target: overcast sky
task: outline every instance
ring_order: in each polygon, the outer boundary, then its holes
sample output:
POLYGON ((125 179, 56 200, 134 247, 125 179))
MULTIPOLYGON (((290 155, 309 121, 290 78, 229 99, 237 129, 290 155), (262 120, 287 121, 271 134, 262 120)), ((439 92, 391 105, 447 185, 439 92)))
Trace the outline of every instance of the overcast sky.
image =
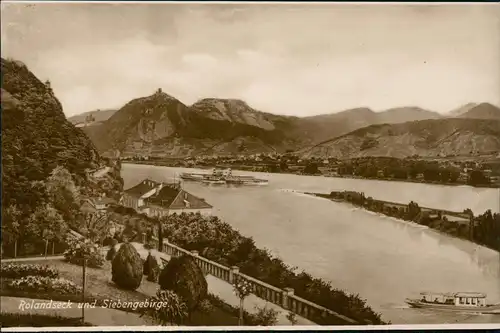
POLYGON ((42 80, 50 79, 56 95, 62 103, 66 114, 71 115, 91 110, 120 107, 133 98, 150 95, 159 87, 186 104, 208 97, 243 99, 255 108, 268 112, 301 116, 335 112, 350 108, 366 106, 376 111, 399 106, 418 106, 443 113, 469 102, 490 102, 500 106, 500 5, 451 5, 283 4, 96 4, 6 4, 2 2, 2 57, 12 57, 22 61, 42 80))

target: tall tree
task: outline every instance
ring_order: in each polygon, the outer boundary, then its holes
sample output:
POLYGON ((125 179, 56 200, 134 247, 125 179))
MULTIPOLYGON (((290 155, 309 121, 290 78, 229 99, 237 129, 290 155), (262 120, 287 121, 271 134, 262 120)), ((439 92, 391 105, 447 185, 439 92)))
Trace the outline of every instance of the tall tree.
POLYGON ((46 182, 46 187, 49 198, 55 208, 60 211, 65 221, 69 222, 73 221, 79 206, 79 193, 72 176, 68 170, 61 166, 57 166, 51 173, 46 182))
POLYGON ((98 212, 90 213, 84 215, 83 220, 82 232, 90 239, 94 242, 100 241, 104 239, 108 233, 110 229, 110 223, 108 214, 106 212, 102 212, 96 211, 98 212))
POLYGON ((49 204, 45 204, 47 205, 37 207, 37 209, 30 215, 29 219, 31 223, 30 224, 34 229, 37 234, 45 241, 45 249, 44 253, 47 257, 48 243, 51 242, 60 241, 65 239, 68 227, 61 215, 54 207, 49 204))
POLYGON ((17 255, 17 251, 18 239, 20 235, 20 224, 21 212, 16 205, 11 205, 6 209, 2 211, 2 223, 1 227, 2 233, 2 247, 6 244, 10 244, 14 243, 14 257, 18 256, 17 255))

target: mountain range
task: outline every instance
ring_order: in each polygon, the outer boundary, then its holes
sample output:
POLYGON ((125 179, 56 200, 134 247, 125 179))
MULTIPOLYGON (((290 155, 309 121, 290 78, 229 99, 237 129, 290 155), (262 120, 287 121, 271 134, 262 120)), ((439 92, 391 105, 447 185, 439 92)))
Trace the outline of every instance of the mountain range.
POLYGON ((350 156, 385 155, 409 156, 416 154, 427 156, 484 154, 500 148, 496 126, 500 127, 500 109, 488 103, 468 104, 447 114, 442 114, 413 106, 395 108, 380 112, 376 112, 368 108, 357 108, 336 113, 305 117, 277 115, 256 110, 243 101, 236 99, 204 98, 189 106, 160 89, 152 95, 131 100, 120 109, 88 113, 68 118, 74 123, 92 114, 95 120, 82 128, 91 139, 101 153, 113 155, 119 153, 123 156, 143 155, 184 157, 205 154, 247 154, 296 151, 307 156, 331 156, 346 157, 350 156), (367 148, 366 138, 376 138, 377 146, 367 148))

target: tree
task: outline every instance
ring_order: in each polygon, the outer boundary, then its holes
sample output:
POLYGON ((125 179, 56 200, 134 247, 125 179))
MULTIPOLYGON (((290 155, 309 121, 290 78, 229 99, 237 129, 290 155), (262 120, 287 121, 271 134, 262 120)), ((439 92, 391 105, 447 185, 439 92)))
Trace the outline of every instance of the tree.
POLYGON ((240 305, 239 320, 238 324, 239 326, 243 325, 244 303, 244 299, 249 296, 252 292, 252 287, 250 283, 246 280, 242 279, 239 279, 233 284, 233 288, 234 292, 239 299, 240 301, 240 305))
POLYGON ((307 164, 303 172, 306 174, 315 174, 319 173, 318 164, 314 162, 310 162, 312 163, 307 164))
POLYGON ((49 199, 57 210, 60 211, 65 221, 69 222, 73 221, 79 208, 79 193, 72 176, 68 170, 61 166, 58 166, 53 169, 45 184, 49 199))
POLYGON ((152 274, 154 269, 158 267, 158 264, 156 258, 149 252, 147 257, 145 261, 144 260, 143 271, 143 275, 148 276, 152 274))
POLYGON ((142 279, 142 273, 143 269, 142 260, 139 254, 133 245, 129 243, 126 243, 121 245, 112 262, 112 281, 121 288, 129 290, 135 290, 140 286, 142 279))
POLYGON ((407 220, 412 221, 416 221, 416 220, 421 213, 421 209, 418 204, 412 201, 408 204, 407 216, 407 220))
POLYGON ((208 286, 204 275, 202 271, 191 256, 185 255, 179 257, 173 257, 163 269, 159 277, 159 282, 161 290, 171 290, 181 297, 185 302, 190 314, 197 308, 201 301, 207 297, 208 291, 208 286))
POLYGON ((440 172, 439 168, 436 168, 432 167, 430 168, 426 168, 423 173, 424 179, 427 181, 439 181, 440 179, 440 172))
POLYGON ((146 307, 141 316, 148 315, 151 317, 161 325, 167 325, 174 324, 179 325, 183 324, 188 315, 188 308, 181 298, 174 292, 170 290, 160 290, 157 291, 156 296, 148 300, 149 304, 161 304, 161 308, 153 307, 146 307))
POLYGON ((104 212, 97 212, 85 214, 83 220, 82 233, 94 242, 101 241, 105 237, 108 232, 110 227, 109 218, 108 214, 104 212))
POLYGON ((17 250, 18 240, 20 233, 21 223, 20 225, 21 212, 16 205, 11 205, 5 209, 4 214, 2 214, 2 221, 1 225, 2 235, 2 245, 14 242, 14 257, 18 256, 17 255, 17 250))
POLYGON ((471 186, 482 185, 486 185, 490 183, 490 179, 489 178, 485 176, 483 172, 479 170, 474 170, 470 172, 468 180, 468 184, 473 185, 471 186))
POLYGON ((280 163, 280 170, 283 172, 288 171, 288 165, 286 160, 282 160, 280 163))
POLYGON ((47 205, 37 207, 34 213, 31 214, 29 218, 31 225, 35 226, 38 230, 38 234, 45 242, 45 249, 44 253, 47 257, 48 245, 49 241, 62 240, 66 238, 66 234, 68 230, 68 226, 64 221, 61 215, 54 207, 49 204, 45 204, 47 205))

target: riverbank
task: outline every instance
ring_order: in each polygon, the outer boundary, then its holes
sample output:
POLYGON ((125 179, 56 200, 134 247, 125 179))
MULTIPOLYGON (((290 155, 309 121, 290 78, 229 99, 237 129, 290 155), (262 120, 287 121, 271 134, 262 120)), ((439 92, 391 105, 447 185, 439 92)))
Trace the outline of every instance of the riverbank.
POLYGON ((352 191, 334 191, 329 194, 321 193, 301 192, 301 193, 331 200, 335 202, 348 203, 358 207, 393 218, 423 225, 451 236, 471 241, 476 244, 481 245, 500 252, 500 213, 492 214, 490 210, 475 217, 470 209, 466 209, 462 212, 455 212, 436 208, 422 207, 413 201, 408 204, 403 204, 399 203, 375 199, 371 197, 365 197, 364 193, 352 191))
POLYGON ((431 181, 423 179, 414 179, 410 178, 404 179, 400 179, 388 177, 364 177, 351 175, 331 174, 326 171, 321 171, 324 167, 319 166, 320 173, 309 174, 302 171, 305 166, 289 166, 289 171, 269 171, 268 166, 241 165, 225 164, 195 165, 186 165, 180 161, 161 161, 151 160, 141 161, 127 160, 122 163, 145 165, 168 167, 181 167, 197 169, 203 169, 210 170, 214 168, 230 168, 234 170, 252 172, 265 172, 275 174, 303 175, 308 176, 321 176, 330 178, 351 179, 356 179, 393 182, 408 183, 415 183, 442 186, 469 186, 475 188, 500 188, 500 183, 482 184, 474 185, 468 184, 465 182, 453 182, 431 181))

